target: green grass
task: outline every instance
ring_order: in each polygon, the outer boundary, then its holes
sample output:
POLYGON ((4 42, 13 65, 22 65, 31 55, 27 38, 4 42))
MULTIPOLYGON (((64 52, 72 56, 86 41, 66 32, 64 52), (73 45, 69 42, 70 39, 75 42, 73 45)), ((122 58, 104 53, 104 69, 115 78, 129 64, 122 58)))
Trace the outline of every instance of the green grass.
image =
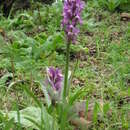
MULTIPOLYGON (((91 100, 94 102, 102 98, 104 105, 103 109, 102 107, 95 104, 92 124, 89 130, 128 130, 130 127, 130 107, 129 103, 130 95, 130 63, 129 65, 130 57, 130 46, 129 42, 130 34, 130 29, 128 21, 121 21, 120 17, 120 13, 114 12, 112 13, 101 8, 94 3, 88 2, 83 13, 83 23, 78 40, 76 45, 71 46, 71 51, 70 55, 71 57, 70 70, 72 71, 76 68, 73 78, 69 97, 71 97, 77 92, 83 89, 83 91, 76 99, 76 101, 87 100, 91 100), (110 114, 106 114, 108 109, 110 110, 110 114), (97 113, 100 113, 100 119, 97 114, 97 113)), ((48 6, 41 6, 40 11, 40 17, 37 10, 32 11, 32 10, 16 12, 16 14, 11 18, 6 19, 0 16, 0 88, 0 110, 7 112, 16 110, 15 116, 19 116, 19 111, 23 110, 30 106, 37 106, 37 99, 45 103, 43 93, 38 84, 34 82, 38 79, 42 79, 43 80, 46 74, 45 70, 46 66, 57 66, 64 71, 65 59, 65 51, 64 34, 60 27, 62 5, 60 2, 58 5, 48 6), (26 85, 36 97, 31 98, 26 90, 22 88, 26 85), (20 84, 16 84, 12 86, 11 83, 19 80, 24 81, 20 84)), ((59 113, 62 114, 55 108, 47 108, 47 112, 43 108, 43 113, 47 115, 42 118, 45 125, 45 118, 49 118, 56 128, 59 121, 59 113)), ((7 126, 13 125, 10 128, 21 130, 18 120, 17 125, 13 124, 11 118, 8 122, 8 118, 0 113, 0 129, 7 130, 7 126)), ((34 117, 28 117, 31 122, 36 126, 40 126, 34 120, 36 115, 34 113, 34 117)), ((65 129, 68 130, 74 129, 72 125, 67 124, 65 129)), ((49 126, 49 124, 43 127, 46 130, 56 129, 49 126)), ((24 129, 30 129, 23 125, 24 129)), ((68 108, 65 109, 67 112, 68 108)), ((41 125, 41 129, 43 129, 41 125)))

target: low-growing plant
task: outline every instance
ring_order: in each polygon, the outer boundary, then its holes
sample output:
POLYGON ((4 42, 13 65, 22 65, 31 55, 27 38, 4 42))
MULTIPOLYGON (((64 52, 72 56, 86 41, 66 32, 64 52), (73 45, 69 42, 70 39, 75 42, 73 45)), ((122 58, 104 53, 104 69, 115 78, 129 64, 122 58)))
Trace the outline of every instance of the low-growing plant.
MULTIPOLYGON (((109 11, 111 11, 111 12, 115 11, 118 8, 119 9, 121 7, 123 8, 122 6, 126 4, 129 4, 129 1, 128 0, 98 0, 98 2, 100 6, 105 8, 108 9, 109 11)), ((127 12, 129 9, 127 8, 127 12)), ((124 7, 125 8, 125 7, 124 7)))

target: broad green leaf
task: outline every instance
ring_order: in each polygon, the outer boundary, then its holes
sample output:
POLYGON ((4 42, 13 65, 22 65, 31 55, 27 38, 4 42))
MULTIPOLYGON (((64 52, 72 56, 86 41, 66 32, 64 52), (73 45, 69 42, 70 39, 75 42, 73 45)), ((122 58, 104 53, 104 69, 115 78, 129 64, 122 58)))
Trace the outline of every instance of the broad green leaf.
MULTIPOLYGON (((41 116, 43 117, 44 123, 44 130, 52 130, 52 128, 54 128, 53 130, 58 130, 58 126, 56 122, 57 121, 54 121, 52 117, 48 114, 45 108, 46 107, 42 107, 42 109, 38 108, 40 107, 35 107, 31 106, 29 107, 28 107, 24 109, 19 111, 20 113, 20 122, 22 126, 22 127, 29 128, 33 128, 37 130, 40 130, 41 120, 41 116)), ((5 113, 3 112, 4 115, 9 117, 9 119, 12 119, 12 117, 17 124, 18 122, 18 120, 17 111, 11 111, 7 113, 5 113)))

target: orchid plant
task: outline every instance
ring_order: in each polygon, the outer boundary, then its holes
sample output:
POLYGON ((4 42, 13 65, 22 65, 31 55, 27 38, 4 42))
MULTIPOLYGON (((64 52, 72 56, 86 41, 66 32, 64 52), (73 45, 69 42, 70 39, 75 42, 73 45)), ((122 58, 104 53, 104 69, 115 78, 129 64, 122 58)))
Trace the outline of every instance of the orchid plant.
POLYGON ((48 93, 52 101, 60 101, 61 99, 61 95, 63 83, 63 76, 61 70, 57 68, 51 67, 50 67, 46 69, 47 73, 46 79, 45 83, 47 87, 48 85, 48 93))
POLYGON ((65 73, 64 78, 61 71, 61 70, 57 68, 52 67, 48 68, 47 69, 47 75, 46 86, 50 86, 48 90, 49 96, 54 99, 56 100, 63 99, 61 100, 65 103, 67 101, 66 99, 68 95, 69 91, 69 81, 68 83, 69 77, 69 60, 70 46, 71 44, 75 44, 76 42, 77 37, 80 30, 79 29, 77 26, 78 24, 82 24, 81 13, 85 5, 83 1, 79 0, 65 0, 64 2, 63 15, 63 19, 61 23, 62 29, 64 30, 66 37, 66 58, 65 73), (63 98, 59 98, 59 96, 61 97, 63 98), (63 82, 64 80, 64 84, 63 82))
POLYGON ((66 53, 66 64, 65 71, 64 86, 63 97, 64 101, 67 95, 67 90, 69 90, 68 87, 68 79, 69 63, 69 52, 71 43, 75 44, 76 39, 79 32, 79 28, 78 30, 77 25, 82 23, 81 14, 82 11, 84 7, 84 2, 80 0, 65 0, 64 3, 63 15, 62 26, 66 35, 67 42, 66 53))
POLYGON ((60 110, 59 115, 60 119, 61 129, 65 128, 65 123, 68 116, 67 112, 68 113, 70 112, 68 108, 72 108, 70 107, 69 106, 68 100, 69 88, 70 88, 69 81, 70 74, 69 71, 69 60, 70 46, 71 44, 75 44, 76 42, 77 37, 80 30, 79 29, 77 26, 78 24, 82 24, 81 13, 84 7, 84 2, 80 0, 65 0, 64 2, 63 15, 63 19, 61 25, 65 33, 66 37, 66 61, 65 70, 65 74, 63 77, 61 70, 57 68, 51 67, 47 68, 47 74, 45 83, 47 87, 47 91, 50 99, 51 99, 51 102, 56 101, 54 102, 58 101, 58 103, 60 110))

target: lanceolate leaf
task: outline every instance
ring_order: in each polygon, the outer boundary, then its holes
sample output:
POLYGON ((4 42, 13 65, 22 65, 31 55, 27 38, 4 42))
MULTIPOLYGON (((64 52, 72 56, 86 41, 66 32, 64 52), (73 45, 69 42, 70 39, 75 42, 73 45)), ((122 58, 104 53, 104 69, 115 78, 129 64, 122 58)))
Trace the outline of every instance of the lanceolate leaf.
POLYGON ((46 102, 48 107, 51 105, 51 101, 50 97, 46 88, 47 87, 43 85, 45 84, 41 81, 38 81, 44 94, 46 102))

